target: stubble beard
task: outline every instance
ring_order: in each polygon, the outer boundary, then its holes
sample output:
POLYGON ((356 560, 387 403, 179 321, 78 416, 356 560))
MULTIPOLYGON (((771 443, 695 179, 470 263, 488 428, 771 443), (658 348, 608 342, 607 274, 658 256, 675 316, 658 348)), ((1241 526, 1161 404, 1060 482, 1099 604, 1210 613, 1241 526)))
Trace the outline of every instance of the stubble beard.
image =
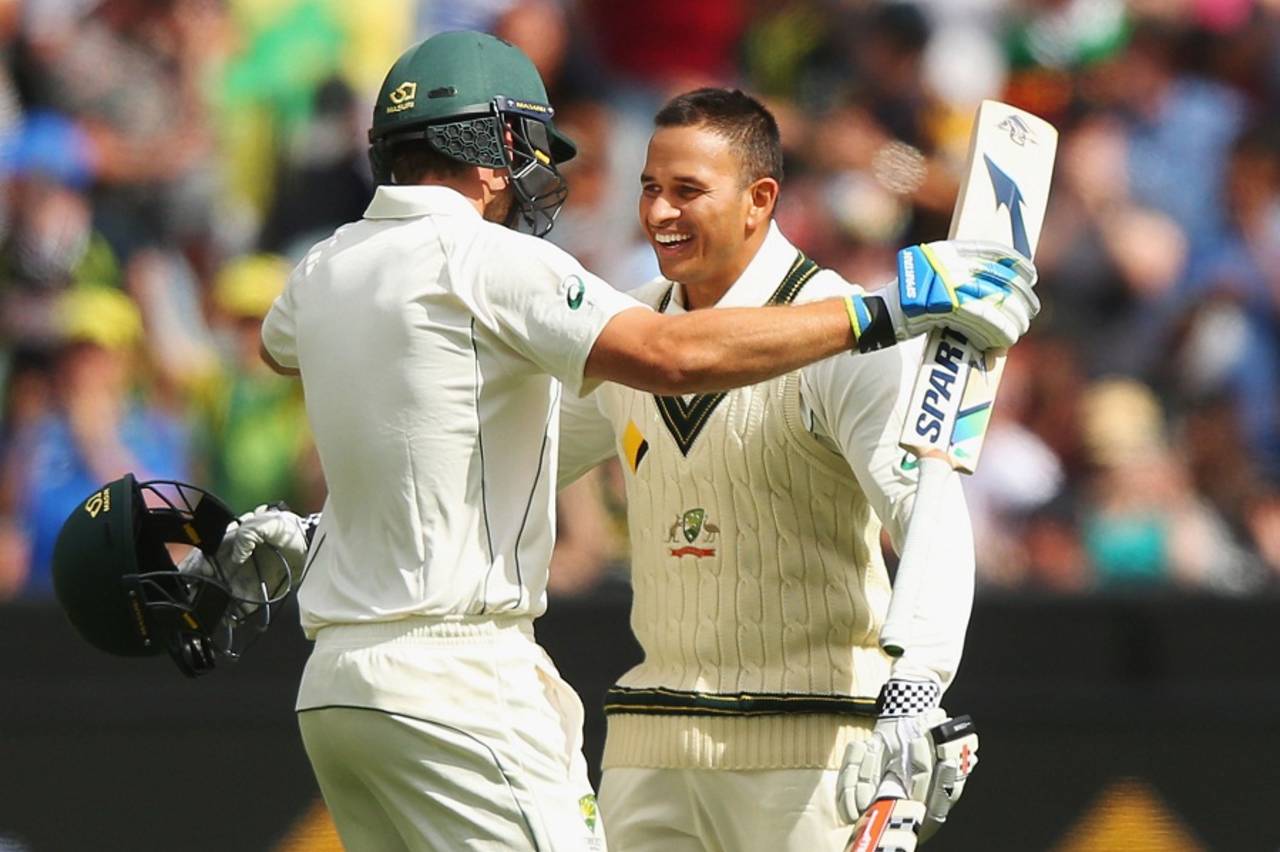
POLYGON ((509 185, 502 192, 494 196, 485 206, 483 216, 488 221, 510 225, 514 223, 509 222, 514 205, 514 189, 509 185))

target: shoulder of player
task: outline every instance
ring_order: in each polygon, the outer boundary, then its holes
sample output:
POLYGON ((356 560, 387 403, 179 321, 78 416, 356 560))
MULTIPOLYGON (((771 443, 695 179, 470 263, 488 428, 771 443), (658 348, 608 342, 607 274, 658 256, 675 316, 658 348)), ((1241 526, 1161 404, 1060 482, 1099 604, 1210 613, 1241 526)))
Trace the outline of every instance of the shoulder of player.
POLYGON ((467 222, 466 227, 454 231, 453 240, 471 240, 478 256, 486 261, 518 270, 534 264, 542 264, 558 270, 581 268, 580 262, 571 254, 551 241, 520 232, 495 222, 467 222))
POLYGON ((335 249, 341 246, 345 237, 349 237, 355 227, 359 225, 362 219, 339 226, 331 235, 316 242, 303 254, 301 258, 291 269, 287 279, 287 285, 295 288, 300 285, 325 258, 333 253, 335 249))

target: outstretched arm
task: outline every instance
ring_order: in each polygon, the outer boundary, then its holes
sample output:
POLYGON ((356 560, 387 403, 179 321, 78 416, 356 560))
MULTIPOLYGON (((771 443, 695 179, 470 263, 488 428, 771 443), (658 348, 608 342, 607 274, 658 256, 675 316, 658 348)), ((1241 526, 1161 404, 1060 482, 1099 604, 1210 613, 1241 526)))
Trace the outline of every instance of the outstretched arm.
POLYGON ((697 311, 677 316, 667 316, 643 309, 625 310, 611 319, 597 339, 583 368, 588 379, 613 381, 646 391, 662 394, 684 394, 718 390, 754 384, 854 347, 855 337, 842 300, 830 300, 809 305, 697 311))
POLYGON ((588 380, 610 380, 655 393, 684 394, 720 390, 758 383, 844 351, 873 352, 941 326, 960 327, 979 349, 1009 347, 1021 336, 1040 307, 1032 289, 1037 277, 1033 266, 1014 252, 990 243, 947 241, 902 250, 912 258, 900 280, 870 295, 862 293, 795 306, 704 310, 671 317, 635 308, 615 314, 596 339, 583 371, 588 380))

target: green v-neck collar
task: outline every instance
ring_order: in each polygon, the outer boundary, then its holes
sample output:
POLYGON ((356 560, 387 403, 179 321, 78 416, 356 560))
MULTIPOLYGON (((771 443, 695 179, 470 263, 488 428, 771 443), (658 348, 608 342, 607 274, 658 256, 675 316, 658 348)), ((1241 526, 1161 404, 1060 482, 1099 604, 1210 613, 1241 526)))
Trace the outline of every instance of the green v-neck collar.
MULTIPOLYGON (((726 395, 725 391, 712 394, 699 394, 686 401, 683 397, 654 395, 658 410, 669 431, 683 455, 687 456, 695 441, 713 412, 726 395)), ((816 263, 798 251, 795 260, 766 305, 782 305, 791 303, 803 287, 819 269, 816 263)), ((658 307, 659 312, 665 312, 673 295, 674 283, 665 293, 658 307)))

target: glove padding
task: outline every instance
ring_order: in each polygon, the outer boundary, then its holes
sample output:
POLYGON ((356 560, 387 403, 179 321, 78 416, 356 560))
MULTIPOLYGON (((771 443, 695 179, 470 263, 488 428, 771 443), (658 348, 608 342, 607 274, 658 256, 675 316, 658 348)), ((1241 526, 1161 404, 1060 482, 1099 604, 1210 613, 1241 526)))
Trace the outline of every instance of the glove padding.
POLYGON ((926 731, 946 720, 945 712, 936 707, 915 717, 880 718, 870 738, 848 745, 837 781, 838 809, 843 820, 852 823, 879 798, 886 796, 911 799, 921 803, 926 802, 934 763, 931 742, 926 731))
POLYGON ((261 505, 251 512, 245 513, 229 525, 216 553, 217 565, 206 559, 200 550, 194 548, 177 566, 178 572, 211 578, 226 584, 233 597, 245 602, 254 602, 261 598, 261 588, 276 589, 288 584, 295 586, 301 582, 307 548, 307 531, 311 518, 303 518, 288 510, 261 505), (255 552, 262 543, 269 545, 280 557, 255 559, 255 552), (252 564, 255 570, 245 570, 247 564, 252 564))
POLYGON ((925 818, 920 827, 920 841, 923 842, 933 836, 946 820, 951 809, 961 796, 968 777, 978 762, 977 754, 979 745, 978 737, 969 716, 961 716, 949 721, 943 729, 935 727, 929 735, 933 744, 934 764, 932 776, 925 800, 926 808, 925 818), (946 728, 953 728, 944 736, 938 735, 946 728))
POLYGON ((934 682, 893 679, 886 684, 881 697, 882 713, 870 738, 848 745, 837 780, 837 806, 842 819, 853 824, 879 799, 908 799, 925 805, 925 815, 919 826, 921 843, 936 833, 963 792, 965 781, 977 762, 978 739, 967 716, 951 721, 937 703, 941 690, 934 682))
POLYGON ((961 332, 980 350, 1009 348, 1028 330, 1031 319, 1039 312, 1040 302, 1033 289, 1037 280, 1037 272, 1031 261, 1012 249, 993 242, 957 240, 947 240, 909 247, 898 252, 898 280, 877 293, 885 300, 897 339, 902 340, 945 326, 961 332))

